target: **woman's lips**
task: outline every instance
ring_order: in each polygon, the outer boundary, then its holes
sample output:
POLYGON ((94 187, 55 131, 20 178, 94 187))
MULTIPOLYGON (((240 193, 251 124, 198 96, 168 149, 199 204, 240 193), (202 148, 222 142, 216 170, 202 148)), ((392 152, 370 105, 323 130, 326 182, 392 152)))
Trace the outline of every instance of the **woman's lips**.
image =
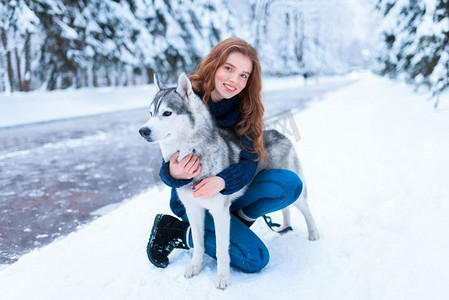
POLYGON ((228 84, 225 83, 223 84, 225 88, 228 92, 233 92, 237 89, 236 88, 228 84))

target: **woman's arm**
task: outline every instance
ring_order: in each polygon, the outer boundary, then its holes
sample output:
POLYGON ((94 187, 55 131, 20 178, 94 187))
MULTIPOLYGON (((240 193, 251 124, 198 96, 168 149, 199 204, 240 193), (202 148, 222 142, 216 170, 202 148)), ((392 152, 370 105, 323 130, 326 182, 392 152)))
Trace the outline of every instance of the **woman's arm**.
POLYGON ((193 153, 190 154, 185 157, 179 162, 177 160, 179 156, 179 152, 177 152, 171 156, 169 163, 162 160, 162 164, 159 175, 163 182, 167 185, 173 188, 178 188, 185 185, 190 183, 192 180, 192 178, 199 174, 201 170, 200 160, 198 156, 193 153))
MULTIPOLYGON (((231 194, 241 189, 250 182, 254 176, 257 169, 258 162, 253 161, 258 158, 258 155, 245 150, 242 150, 240 154, 240 159, 238 163, 233 164, 215 176, 208 177, 192 187, 194 197, 203 198, 210 198, 220 192, 225 195, 231 194)), ((252 144, 249 140, 242 138, 241 141, 246 146, 251 148, 252 144)))
MULTIPOLYGON (((240 162, 233 164, 218 174, 216 175, 222 178, 225 182, 225 189, 221 190, 221 193, 225 195, 231 194, 241 189, 245 186, 250 183, 254 176, 258 166, 258 162, 254 161, 258 158, 258 153, 252 153, 244 149, 240 153, 240 162)), ((244 137, 241 137, 241 143, 250 149, 254 146, 251 141, 244 137)))

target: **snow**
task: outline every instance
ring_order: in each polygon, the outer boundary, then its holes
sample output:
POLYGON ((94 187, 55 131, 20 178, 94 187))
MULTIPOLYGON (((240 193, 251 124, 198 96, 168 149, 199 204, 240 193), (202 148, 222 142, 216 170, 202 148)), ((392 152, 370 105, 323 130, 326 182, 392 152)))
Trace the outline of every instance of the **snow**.
MULTIPOLYGON (((21 125, 39 122, 44 122, 68 118, 71 118, 130 109, 149 107, 149 103, 156 91, 154 85, 139 85, 139 86, 72 89, 50 91, 34 91, 26 93, 17 92, 15 93, 0 93, 0 128, 4 127, 21 125)), ((265 92, 287 88, 296 85, 301 84, 303 80, 299 75, 286 78, 267 78, 263 80, 266 84, 265 92)), ((323 77, 322 82, 337 82, 340 80, 344 80, 345 76, 327 78, 323 77)))
MULTIPOLYGON (((1 299, 265 299, 420 299, 447 299, 449 288, 446 281, 449 276, 449 221, 447 217, 449 193, 447 185, 449 136, 449 96, 445 95, 438 110, 434 110, 426 95, 414 92, 412 88, 400 83, 365 73, 357 83, 327 94, 313 102, 307 109, 294 115, 302 138, 296 145, 304 166, 309 192, 309 203, 322 237, 318 242, 308 242, 305 221, 297 210, 292 211, 294 231, 282 236, 271 232, 260 219, 254 224, 254 230, 265 242, 270 251, 271 259, 267 267, 254 275, 231 270, 232 285, 225 291, 215 290, 214 283, 216 265, 214 259, 206 258, 202 273, 191 279, 185 279, 182 274, 191 256, 189 251, 176 250, 171 256, 171 263, 165 270, 151 266, 146 257, 145 249, 155 213, 171 213, 168 206, 169 188, 155 187, 131 199, 77 231, 47 246, 25 255, 17 262, 0 270, 1 299)), ((94 99, 93 109, 115 95, 118 91, 104 91, 105 99, 94 99)), ((55 93, 65 92, 47 93, 49 100, 40 104, 39 111, 45 111, 55 93)), ((142 92, 137 88, 136 97, 129 105, 140 105, 137 95, 142 92)), ((74 114, 82 105, 76 104, 73 110, 74 114)), ((79 91, 66 91, 68 96, 79 91)), ((18 104, 28 100, 16 99, 18 104)))
POLYGON ((19 93, 5 94, 1 95, 0 107, 1 111, 0 127, 12 126, 38 122, 42 122, 75 117, 142 107, 147 107, 156 90, 153 85, 142 85, 140 86, 115 88, 111 87, 101 88, 97 89, 93 88, 86 88, 77 90, 73 89, 52 91, 35 91, 28 93, 19 93), (99 93, 101 98, 97 98, 99 93))

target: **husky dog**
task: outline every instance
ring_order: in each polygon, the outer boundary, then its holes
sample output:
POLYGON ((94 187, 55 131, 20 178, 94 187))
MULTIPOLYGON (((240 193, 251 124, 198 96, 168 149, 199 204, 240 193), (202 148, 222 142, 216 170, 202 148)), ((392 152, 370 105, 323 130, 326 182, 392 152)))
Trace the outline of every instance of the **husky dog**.
MULTIPOLYGON (((139 131, 143 138, 149 142, 159 143, 164 160, 168 161, 176 151, 180 151, 178 161, 190 153, 195 149, 197 154, 201 157, 202 169, 200 174, 193 178, 194 183, 198 182, 207 177, 215 175, 234 163, 239 162, 239 154, 242 149, 234 134, 217 126, 206 106, 200 98, 193 92, 191 83, 186 74, 182 73, 178 79, 178 84, 176 88, 167 88, 163 86, 155 75, 155 81, 158 91, 150 106, 150 118, 139 131)), ((205 250, 204 241, 204 221, 206 209, 212 215, 215 224, 217 268, 216 288, 225 289, 230 283, 230 259, 229 255, 230 233, 230 204, 245 192, 246 187, 231 195, 224 195, 219 193, 211 199, 194 198, 190 185, 187 185, 177 189, 178 196, 185 207, 190 224, 194 246, 193 255, 190 265, 185 269, 185 277, 189 278, 198 274, 201 269, 205 250)), ((270 130, 264 132, 264 140, 267 157, 257 170, 273 168, 289 169, 296 172, 303 180, 298 158, 293 146, 288 138, 276 131, 270 130)), ((304 215, 307 225, 310 240, 318 240, 319 234, 306 201, 304 189, 302 194, 295 204, 304 215)), ((289 226, 290 219, 288 208, 283 210, 284 224, 281 229, 289 226)))

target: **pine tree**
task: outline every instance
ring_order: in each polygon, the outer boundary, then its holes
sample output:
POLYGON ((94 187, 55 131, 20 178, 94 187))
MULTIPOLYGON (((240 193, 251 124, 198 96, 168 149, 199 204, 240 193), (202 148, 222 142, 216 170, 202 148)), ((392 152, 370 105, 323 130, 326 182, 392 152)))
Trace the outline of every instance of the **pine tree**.
POLYGON ((151 82, 153 73, 157 72, 168 78, 174 79, 181 71, 192 72, 200 59, 222 38, 232 35, 234 23, 228 7, 218 0, 200 0, 190 1, 168 0, 44 0, 20 0, 7 2, 2 0, 0 8, 1 39, 0 64, 2 66, 0 91, 30 90, 31 78, 34 82, 33 87, 43 87, 50 90, 71 87, 125 85, 151 82), (19 21, 23 11, 22 6, 26 7, 34 19, 26 22, 19 21), (30 21, 33 25, 34 31, 30 30, 30 21))
MULTIPOLYGON (((253 23, 248 40, 258 49, 264 71, 269 74, 276 74, 287 75, 310 72, 331 74, 347 72, 355 65, 361 65, 363 61, 361 47, 353 47, 366 42, 360 38, 351 36, 354 27, 359 27, 360 18, 356 12, 360 12, 362 6, 368 10, 368 3, 361 3, 347 0, 333 1, 319 0, 315 1, 269 0, 250 0, 246 5, 246 10, 253 11, 253 15, 247 22, 253 23)), ((237 3, 242 1, 232 0, 237 3)))
POLYGON ((36 27, 39 23, 38 19, 23 0, 9 1, 2 0, 0 3, 0 85, 0 91, 29 91, 31 88, 31 80, 32 72, 31 68, 32 60, 31 37, 36 33, 36 27))
POLYGON ((381 73, 389 75, 393 77, 402 76, 417 87, 424 86, 428 87, 436 97, 449 86, 449 55, 449 2, 445 0, 426 1, 418 0, 403 0, 394 2, 385 0, 380 0, 377 7, 384 14, 384 23, 383 27, 384 39, 386 46, 379 58, 382 64, 381 73))
POLYGON ((247 1, 193 0, 19 0, 10 1, 1 0, 0 33, 0 91, 25 90, 36 88, 57 89, 70 87, 128 85, 152 82, 153 73, 158 72, 164 80, 174 80, 181 71, 192 73, 199 62, 217 42, 238 32, 240 37, 245 38, 258 49, 264 72, 268 74, 292 74, 310 70, 320 70, 324 73, 346 72, 360 54, 360 47, 346 34, 353 25, 349 21, 352 7, 358 6, 348 0, 334 1, 251 0, 247 1), (25 16, 26 9, 34 18, 18 21, 20 16, 25 16), (339 26, 329 25, 329 20, 345 21, 339 26))

